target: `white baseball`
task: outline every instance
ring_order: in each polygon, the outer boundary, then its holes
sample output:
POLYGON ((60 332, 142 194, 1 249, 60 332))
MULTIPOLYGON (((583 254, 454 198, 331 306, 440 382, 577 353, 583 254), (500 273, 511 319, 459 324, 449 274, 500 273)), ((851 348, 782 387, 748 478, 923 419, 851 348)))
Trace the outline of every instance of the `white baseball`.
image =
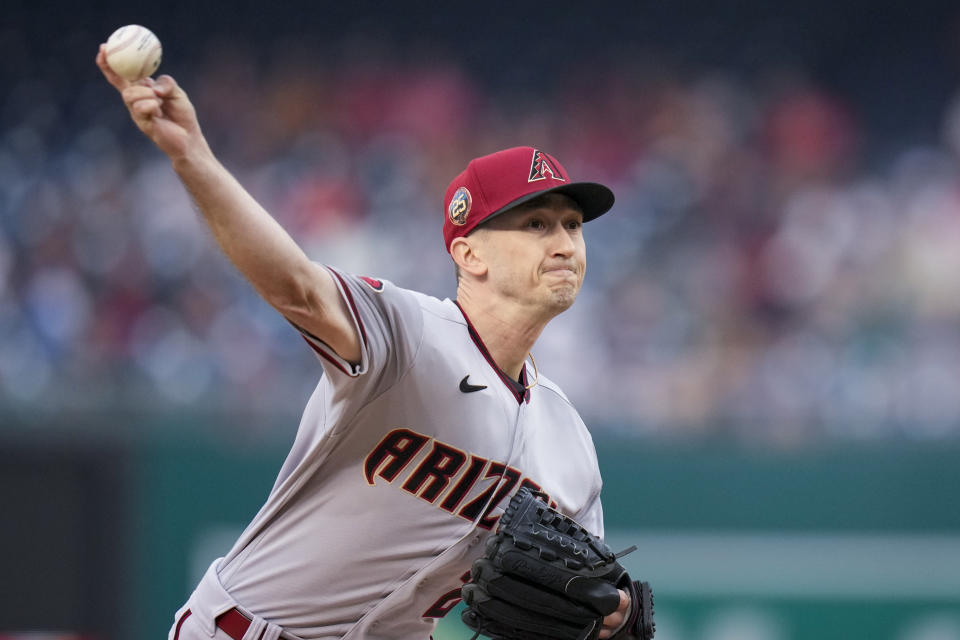
POLYGON ((158 69, 161 60, 162 50, 160 40, 148 29, 139 25, 132 24, 121 27, 112 33, 106 43, 106 60, 111 69, 125 79, 132 82, 151 75, 158 69))

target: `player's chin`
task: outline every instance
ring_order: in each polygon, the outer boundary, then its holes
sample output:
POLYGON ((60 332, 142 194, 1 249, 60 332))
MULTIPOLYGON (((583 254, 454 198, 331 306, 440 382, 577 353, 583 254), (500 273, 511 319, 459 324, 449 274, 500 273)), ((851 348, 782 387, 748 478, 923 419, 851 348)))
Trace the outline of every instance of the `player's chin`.
POLYGON ((569 308, 575 301, 579 292, 579 286, 571 284, 567 285, 550 287, 549 298, 549 304, 555 313, 559 313, 569 308))

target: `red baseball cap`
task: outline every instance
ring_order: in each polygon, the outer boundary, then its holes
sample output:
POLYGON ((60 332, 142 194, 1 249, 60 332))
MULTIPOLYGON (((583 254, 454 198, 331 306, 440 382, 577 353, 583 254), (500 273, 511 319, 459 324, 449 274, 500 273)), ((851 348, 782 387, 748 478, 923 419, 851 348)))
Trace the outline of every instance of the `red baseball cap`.
POLYGON ((614 203, 614 195, 608 187, 594 182, 571 182, 567 172, 555 158, 533 147, 515 147, 471 160, 464 171, 451 182, 446 191, 444 203, 445 215, 443 230, 445 245, 448 251, 454 238, 465 236, 482 223, 516 206, 543 194, 553 192, 567 195, 577 202, 584 215, 584 222, 594 219, 608 211, 614 203))

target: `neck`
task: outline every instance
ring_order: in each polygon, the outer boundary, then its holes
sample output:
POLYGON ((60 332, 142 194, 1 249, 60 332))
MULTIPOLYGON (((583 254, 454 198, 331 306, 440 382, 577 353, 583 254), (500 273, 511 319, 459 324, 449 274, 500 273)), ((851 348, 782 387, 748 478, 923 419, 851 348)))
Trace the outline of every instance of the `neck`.
POLYGON ((519 306, 506 303, 500 300, 484 299, 472 295, 468 287, 458 287, 457 301, 479 335, 496 364, 511 378, 518 379, 533 346, 543 329, 552 317, 544 317, 519 306))

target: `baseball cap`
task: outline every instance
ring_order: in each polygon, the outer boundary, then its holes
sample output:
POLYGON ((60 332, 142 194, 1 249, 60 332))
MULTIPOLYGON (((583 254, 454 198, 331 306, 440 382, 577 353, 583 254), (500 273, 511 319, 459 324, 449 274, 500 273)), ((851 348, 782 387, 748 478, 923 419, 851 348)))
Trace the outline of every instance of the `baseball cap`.
POLYGON ((447 188, 444 202, 445 216, 443 228, 444 241, 448 252, 453 239, 467 235, 482 223, 514 207, 546 193, 562 193, 572 198, 582 210, 585 222, 598 217, 608 211, 614 203, 614 195, 608 187, 594 182, 572 182, 564 167, 551 155, 532 147, 525 146, 507 149, 471 160, 464 171, 454 178, 447 188))

